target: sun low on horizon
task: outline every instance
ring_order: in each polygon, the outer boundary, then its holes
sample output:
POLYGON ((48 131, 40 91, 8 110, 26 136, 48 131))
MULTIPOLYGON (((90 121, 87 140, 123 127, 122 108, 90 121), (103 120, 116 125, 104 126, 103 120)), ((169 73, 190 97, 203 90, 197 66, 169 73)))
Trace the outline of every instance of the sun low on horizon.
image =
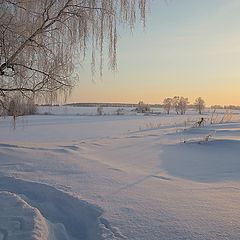
POLYGON ((217 0, 207 1, 187 0, 179 1, 175 0, 167 1, 161 1, 153 0, 149 11, 147 15, 146 28, 138 24, 132 33, 124 28, 120 28, 118 42, 118 71, 113 73, 108 69, 106 60, 102 79, 97 73, 92 81, 91 71, 87 60, 78 71, 80 79, 67 102, 116 102, 135 103, 141 100, 148 103, 161 103, 165 97, 181 96, 188 97, 191 103, 200 96, 206 100, 207 105, 240 105, 239 91, 240 87, 240 33, 239 29, 240 19, 240 0, 217 0))

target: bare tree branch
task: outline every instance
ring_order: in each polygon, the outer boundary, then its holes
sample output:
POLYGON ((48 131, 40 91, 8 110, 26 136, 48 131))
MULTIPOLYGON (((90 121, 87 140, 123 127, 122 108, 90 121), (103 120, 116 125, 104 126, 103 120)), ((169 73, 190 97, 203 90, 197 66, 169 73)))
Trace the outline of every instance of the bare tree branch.
POLYGON ((41 94, 47 94, 56 96, 60 93, 69 91, 74 84, 76 72, 74 66, 77 58, 84 57, 87 52, 87 47, 90 46, 90 53, 92 60, 91 65, 92 75, 95 71, 95 63, 100 61, 100 73, 102 76, 103 62, 103 47, 108 43, 108 51, 109 67, 114 71, 117 66, 116 53, 118 35, 117 30, 118 25, 125 22, 133 29, 136 18, 137 11, 144 23, 147 0, 48 0, 40 0, 36 1, 22 0, 0 0, 0 99, 3 103, 3 97, 7 96, 11 97, 17 92, 27 97, 32 95, 36 96, 38 92, 41 94))

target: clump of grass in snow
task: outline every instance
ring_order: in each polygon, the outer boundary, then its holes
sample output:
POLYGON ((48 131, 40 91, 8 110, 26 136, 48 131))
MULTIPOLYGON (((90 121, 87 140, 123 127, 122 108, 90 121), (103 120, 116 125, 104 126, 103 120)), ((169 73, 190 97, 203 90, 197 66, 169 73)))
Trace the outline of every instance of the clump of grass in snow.
POLYGON ((207 134, 203 134, 205 135, 198 137, 200 138, 190 139, 186 140, 185 136, 184 135, 183 141, 180 142, 187 143, 197 143, 199 144, 211 141, 214 137, 216 133, 216 131, 212 131, 207 134))

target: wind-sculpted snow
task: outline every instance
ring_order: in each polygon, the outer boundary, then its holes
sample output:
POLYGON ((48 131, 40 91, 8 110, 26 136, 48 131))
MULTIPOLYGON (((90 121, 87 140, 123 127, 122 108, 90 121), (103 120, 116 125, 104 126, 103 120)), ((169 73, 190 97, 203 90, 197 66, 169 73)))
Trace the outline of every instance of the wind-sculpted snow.
POLYGON ((86 202, 81 200, 76 196, 70 195, 53 187, 43 184, 32 182, 28 182, 18 179, 10 177, 0 177, 0 235, 3 240, 23 239, 46 240, 48 239, 53 240, 76 240, 90 240, 109 239, 106 237, 110 236, 114 237, 114 233, 111 232, 111 228, 106 219, 100 218, 102 212, 101 209, 86 202))
POLYGON ((167 171, 171 175, 184 178, 189 179, 196 181, 210 182, 214 181, 233 180, 240 180, 240 162, 238 156, 240 156, 240 141, 234 140, 213 140, 208 142, 194 142, 182 143, 170 145, 164 147, 164 151, 162 155, 162 162, 161 167, 167 171), (216 152, 216 148, 218 149, 216 152))
POLYGON ((172 144, 166 145, 163 148, 161 167, 171 175, 202 182, 222 181, 229 180, 240 180, 240 163, 239 159, 240 153, 240 143, 239 124, 227 124, 223 125, 217 126, 215 131, 213 132, 214 126, 211 126, 203 128, 191 128, 179 133, 175 133, 174 135, 184 135, 184 142, 180 142, 172 144), (210 136, 210 138, 206 138, 206 136, 210 136), (236 131, 233 130, 235 126, 236 131))

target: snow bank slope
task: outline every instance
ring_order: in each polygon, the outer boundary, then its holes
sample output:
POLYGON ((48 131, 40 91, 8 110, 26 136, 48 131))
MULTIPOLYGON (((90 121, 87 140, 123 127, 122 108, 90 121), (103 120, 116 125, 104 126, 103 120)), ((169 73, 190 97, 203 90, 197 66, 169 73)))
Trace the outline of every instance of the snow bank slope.
POLYGON ((38 209, 32 207, 28 204, 20 197, 16 194, 4 191, 0 191, 0 210, 1 214, 0 219, 0 239, 3 240, 11 239, 14 240, 20 239, 47 240, 48 238, 48 227, 46 221, 38 210, 38 209))
POLYGON ((32 182, 28 182, 10 177, 0 177, 0 204, 0 240, 13 239, 54 240, 96 239, 97 240, 113 235, 106 227, 108 224, 106 220, 100 218, 101 213, 100 209, 81 200, 77 196, 72 196, 53 187, 43 184, 32 182), (20 195, 18 195, 9 192, 14 192, 20 195))
POLYGON ((161 157, 161 167, 168 172, 171 176, 179 177, 195 181, 206 182, 231 181, 240 181, 240 163, 239 159, 240 151, 240 141, 239 124, 235 123, 228 123, 230 124, 214 125, 201 128, 191 128, 187 129, 181 133, 175 133, 170 135, 175 135, 178 140, 180 138, 176 135, 184 134, 185 143, 176 141, 171 144, 163 146, 163 151, 161 157), (206 136, 210 135, 213 136, 206 140, 206 136))

